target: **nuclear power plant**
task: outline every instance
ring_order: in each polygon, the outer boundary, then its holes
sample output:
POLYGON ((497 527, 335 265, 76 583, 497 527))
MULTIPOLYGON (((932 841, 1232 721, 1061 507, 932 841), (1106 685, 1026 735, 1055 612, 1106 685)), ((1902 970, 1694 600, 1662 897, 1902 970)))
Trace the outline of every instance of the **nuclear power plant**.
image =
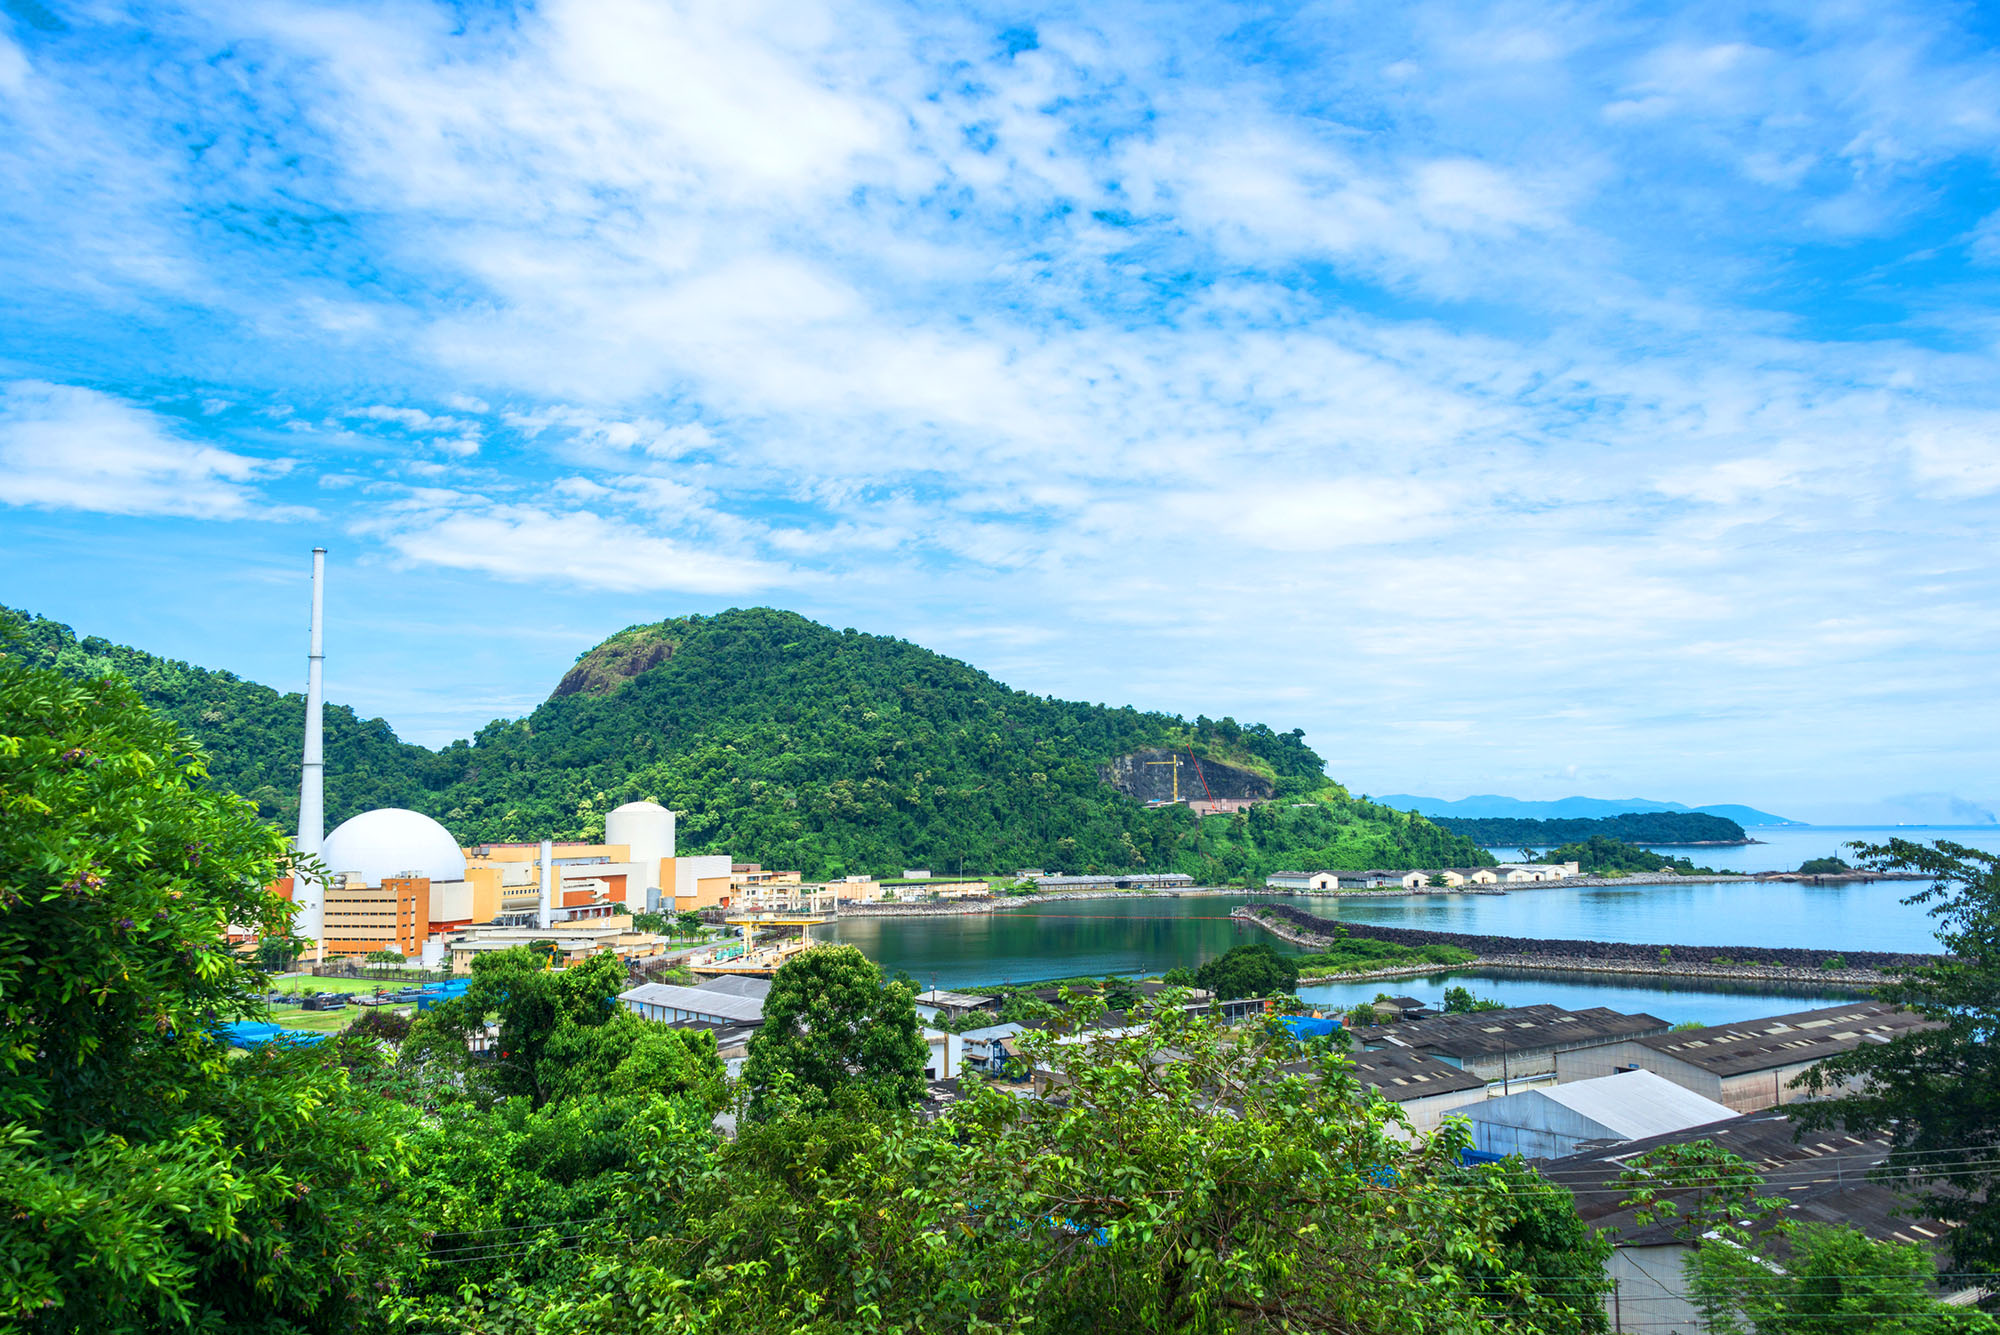
POLYGON ((634 929, 633 913, 726 909, 745 891, 757 908, 782 907, 818 892, 842 899, 874 899, 880 890, 865 878, 853 878, 833 891, 801 885, 797 873, 772 873, 721 854, 682 856, 676 852, 676 814, 653 801, 630 801, 607 814, 602 842, 552 840, 462 845, 441 823, 421 813, 397 807, 366 811, 325 832, 323 700, 325 548, 312 552, 311 614, 297 849, 302 861, 318 864, 323 873, 304 868, 272 888, 297 905, 293 933, 309 942, 314 961, 392 951, 431 966, 465 970, 478 954, 534 942, 553 942, 559 962, 576 962, 607 950, 631 960, 665 952, 664 938, 634 929))

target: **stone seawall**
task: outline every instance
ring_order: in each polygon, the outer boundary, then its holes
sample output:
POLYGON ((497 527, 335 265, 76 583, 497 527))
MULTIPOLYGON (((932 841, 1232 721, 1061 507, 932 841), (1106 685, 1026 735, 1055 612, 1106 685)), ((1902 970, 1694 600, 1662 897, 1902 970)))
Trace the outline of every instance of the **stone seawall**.
POLYGON ((1327 950, 1339 944, 1336 929, 1345 927, 1347 936, 1413 946, 1441 943, 1473 951, 1475 959, 1463 965, 1426 965, 1327 977, 1326 982, 1413 976, 1478 968, 1632 974, 1649 976, 1874 987, 1888 980, 1893 967, 1937 961, 1938 956, 1876 952, 1747 947, 1713 947, 1548 940, 1423 931, 1340 923, 1315 917, 1288 906, 1242 907, 1231 916, 1254 923, 1282 939, 1310 950, 1327 950), (1828 959, 1839 959, 1844 967, 1824 968, 1828 959))

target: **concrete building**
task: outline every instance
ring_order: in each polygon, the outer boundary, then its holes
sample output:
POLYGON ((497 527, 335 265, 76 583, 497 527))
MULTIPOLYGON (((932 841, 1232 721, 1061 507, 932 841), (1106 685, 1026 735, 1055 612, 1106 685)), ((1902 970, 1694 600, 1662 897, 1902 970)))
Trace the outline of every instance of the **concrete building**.
POLYGON ((963 1044, 963 1060, 967 1069, 980 1072, 991 1077, 1002 1077, 1016 1056, 1009 1043, 1026 1028, 1022 1024, 1009 1022, 962 1032, 959 1036, 963 1044))
POLYGON ((319 887, 321 935, 316 944, 324 956, 361 955, 390 949, 411 958, 422 954, 431 937, 453 923, 473 920, 482 910, 490 920, 497 898, 479 880, 469 877, 465 856, 443 826, 418 812, 385 807, 346 820, 323 839, 319 856, 328 873, 319 887))
POLYGON ((553 945, 558 967, 568 967, 607 952, 627 962, 659 957, 670 948, 666 939, 656 934, 636 931, 630 914, 618 913, 568 919, 551 925, 474 924, 431 937, 426 956, 436 955, 439 965, 448 960, 452 973, 470 973, 473 960, 482 954, 545 943, 553 945))
POLYGON ((1489 1011, 1441 1015, 1396 1025, 1359 1027, 1353 1031, 1357 1044, 1364 1050, 1398 1047, 1434 1056, 1489 1081, 1510 1085, 1514 1081, 1557 1078, 1557 1054, 1616 1043, 1628 1038, 1668 1032, 1668 1022, 1647 1014, 1630 1015, 1602 1008, 1573 1011, 1551 1005, 1536 1005, 1489 1011))
POLYGON ((1792 1081, 1823 1059, 1868 1043, 1879 1043, 1929 1023, 1913 1012, 1876 1002, 1855 1002, 1828 1008, 1764 1018, 1744 1023, 1632 1037, 1615 1043, 1562 1054, 1558 1060, 1558 1078, 1566 1083, 1631 1070, 1646 1070, 1738 1112, 1751 1112, 1805 1099, 1806 1091, 1789 1088, 1792 1081))
POLYGON ((964 1042, 961 1035, 921 1026, 921 1034, 927 1046, 925 1078, 934 1081, 951 1080, 962 1074, 964 1069, 964 1042))
POLYGON ((1338 874, 1331 871, 1279 871, 1266 876, 1266 887, 1306 892, 1325 891, 1338 888, 1338 874))
POLYGON ((941 1015, 947 1019, 957 1019, 976 1012, 998 1012, 1001 998, 990 996, 974 995, 942 990, 934 990, 919 994, 915 999, 918 1013, 932 1019, 941 1015))
POLYGON ((1477 1149, 1489 1153, 1542 1159, 1564 1157, 1603 1145, 1676 1132, 1729 1119, 1737 1114, 1733 1110, 1646 1071, 1632 1071, 1588 1080, 1528 1090, 1486 1100, 1467 1110, 1477 1149))
MULTIPOLYGON (((1611 1240, 1615 1249, 1607 1268, 1617 1287, 1606 1303, 1615 1330, 1677 1332, 1681 1335, 1711 1335, 1689 1299, 1683 1264, 1694 1242, 1681 1236, 1678 1217, 1639 1223, 1635 1211, 1620 1208, 1627 1194, 1619 1182, 1631 1158, 1668 1145, 1706 1139, 1754 1164, 1765 1184, 1762 1194, 1784 1199, 1786 1223, 1850 1225, 1878 1241, 1915 1243, 1937 1252, 1950 1229, 1935 1219, 1909 1217, 1906 1199, 1869 1176, 1886 1158, 1891 1146, 1881 1137, 1862 1141, 1831 1132, 1808 1133, 1798 1140, 1788 1116, 1773 1109, 1553 1160, 1541 1166, 1544 1176, 1574 1192, 1582 1221, 1611 1240)), ((1938 1295, 1959 1302, 1970 1296, 1962 1291, 1938 1295)))

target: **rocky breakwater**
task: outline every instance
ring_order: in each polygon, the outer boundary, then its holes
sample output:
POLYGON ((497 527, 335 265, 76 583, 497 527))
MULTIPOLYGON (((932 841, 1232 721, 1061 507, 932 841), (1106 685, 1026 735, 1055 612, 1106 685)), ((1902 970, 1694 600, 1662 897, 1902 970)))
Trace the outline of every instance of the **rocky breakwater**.
MULTIPOLYGON (((1454 968, 1507 968, 1870 986, 1886 982, 1894 968, 1937 962, 1940 956, 1876 951, 1603 942, 1439 932, 1340 922, 1317 917, 1289 906, 1242 907, 1232 913, 1307 949, 1330 949, 1344 936, 1412 946, 1440 943, 1472 951, 1474 961, 1454 968)), ((1420 972, 1443 972, 1435 965, 1420 972)))

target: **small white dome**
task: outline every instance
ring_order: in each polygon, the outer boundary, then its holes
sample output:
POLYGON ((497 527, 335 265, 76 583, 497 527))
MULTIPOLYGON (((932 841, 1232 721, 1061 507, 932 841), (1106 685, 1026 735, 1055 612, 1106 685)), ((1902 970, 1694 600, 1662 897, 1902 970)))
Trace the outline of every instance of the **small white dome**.
POLYGON ((385 808, 363 813, 342 823, 325 838, 320 859, 332 875, 359 874, 368 885, 379 885, 383 879, 408 874, 428 876, 432 881, 456 881, 465 878, 466 862, 458 844, 441 824, 422 814, 405 809, 385 808))
POLYGON ((658 803, 646 800, 639 800, 626 803, 614 809, 611 815, 624 814, 651 813, 658 813, 662 815, 668 815, 673 814, 658 803))

